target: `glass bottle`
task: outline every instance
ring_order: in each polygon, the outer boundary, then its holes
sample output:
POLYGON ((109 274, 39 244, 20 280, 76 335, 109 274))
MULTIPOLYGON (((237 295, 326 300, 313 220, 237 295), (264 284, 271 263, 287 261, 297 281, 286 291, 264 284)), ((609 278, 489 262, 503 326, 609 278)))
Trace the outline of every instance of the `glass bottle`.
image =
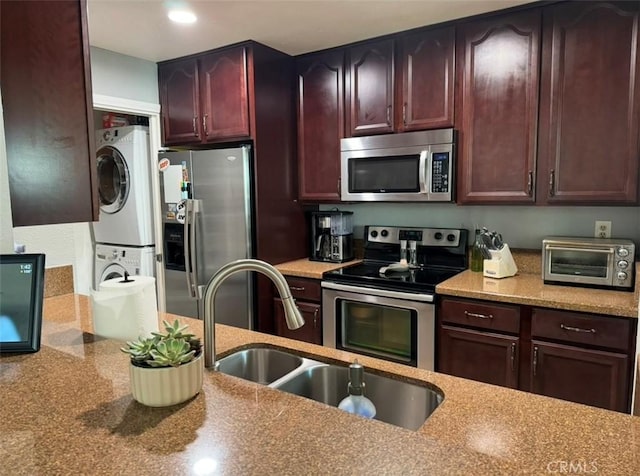
POLYGON ((483 272, 483 265, 484 257, 482 251, 483 244, 480 229, 475 229, 475 240, 471 252, 471 263, 470 267, 471 271, 476 272, 483 272))

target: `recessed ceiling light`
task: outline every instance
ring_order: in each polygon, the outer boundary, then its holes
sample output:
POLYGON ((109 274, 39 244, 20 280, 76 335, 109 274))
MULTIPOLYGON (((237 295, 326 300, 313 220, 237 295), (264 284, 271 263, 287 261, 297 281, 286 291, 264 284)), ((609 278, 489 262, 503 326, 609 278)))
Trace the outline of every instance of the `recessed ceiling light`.
POLYGON ((186 10, 170 10, 168 13, 168 18, 173 21, 177 23, 189 24, 196 22, 197 18, 193 12, 186 10))

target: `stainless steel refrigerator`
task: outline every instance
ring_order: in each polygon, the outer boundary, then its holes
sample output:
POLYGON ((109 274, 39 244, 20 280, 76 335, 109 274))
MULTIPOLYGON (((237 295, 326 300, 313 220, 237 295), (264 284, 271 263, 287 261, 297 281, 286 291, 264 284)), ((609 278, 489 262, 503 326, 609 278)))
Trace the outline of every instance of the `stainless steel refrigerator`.
MULTIPOLYGON (((205 286, 214 273, 223 265, 234 260, 253 257, 253 240, 251 160, 251 147, 247 145, 236 148, 209 150, 160 152, 158 159, 162 211, 166 306, 167 312, 203 319, 204 314, 203 299, 205 286)), ((230 276, 217 291, 215 302, 216 322, 244 328, 253 328, 254 298, 254 273, 241 272, 230 276)))

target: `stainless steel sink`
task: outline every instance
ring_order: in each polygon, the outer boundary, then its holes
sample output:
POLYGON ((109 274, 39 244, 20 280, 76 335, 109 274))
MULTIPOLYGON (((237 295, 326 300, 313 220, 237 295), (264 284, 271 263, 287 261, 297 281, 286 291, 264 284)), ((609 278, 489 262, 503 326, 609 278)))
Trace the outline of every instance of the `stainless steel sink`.
POLYGON ((219 360, 217 370, 225 374, 230 375, 262 384, 268 385, 274 382, 298 368, 303 364, 304 360, 302 357, 284 352, 276 349, 263 347, 256 347, 238 351, 219 360))
MULTIPOLYGON (((440 394, 428 387, 365 372, 365 395, 375 404, 377 412, 375 419, 412 430, 418 430, 443 399, 440 394)), ((319 364, 306 369, 280 381, 272 386, 277 389, 337 407, 340 401, 347 396, 348 378, 348 368, 334 365, 319 364)))

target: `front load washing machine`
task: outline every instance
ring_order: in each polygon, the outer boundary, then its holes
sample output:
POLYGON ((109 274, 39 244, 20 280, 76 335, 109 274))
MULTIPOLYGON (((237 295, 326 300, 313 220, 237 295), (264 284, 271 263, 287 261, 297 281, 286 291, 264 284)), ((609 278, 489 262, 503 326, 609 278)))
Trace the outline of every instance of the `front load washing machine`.
POLYGON ((149 135, 148 128, 144 126, 128 126, 96 130, 97 170, 100 207, 99 221, 93 223, 94 237, 95 242, 118 245, 147 246, 154 244, 151 176, 151 169, 149 151, 149 135))
POLYGON ((125 271, 130 275, 151 276, 155 276, 155 247, 128 247, 100 244, 96 244, 95 256, 94 277, 94 289, 99 289, 99 284, 106 280, 124 276, 125 271))

